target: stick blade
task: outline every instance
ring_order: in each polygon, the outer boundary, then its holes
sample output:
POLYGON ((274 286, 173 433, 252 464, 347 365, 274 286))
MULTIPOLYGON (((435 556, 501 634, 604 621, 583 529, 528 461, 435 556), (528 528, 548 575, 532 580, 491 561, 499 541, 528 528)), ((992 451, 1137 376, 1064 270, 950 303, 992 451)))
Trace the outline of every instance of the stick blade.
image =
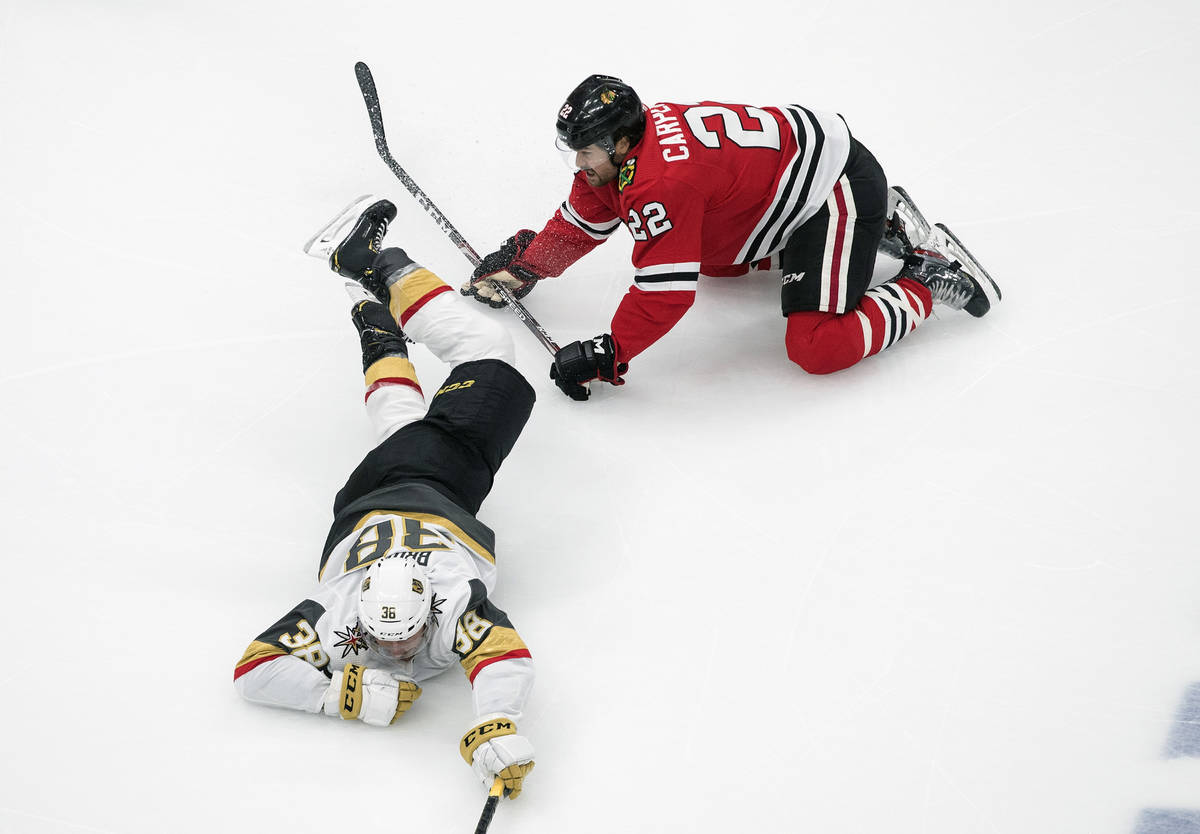
POLYGON ((371 71, 364 62, 359 61, 355 65, 355 71, 360 91, 367 109, 377 151, 386 161, 390 161, 390 152, 387 145, 378 93, 371 71))
POLYGON ((354 68, 356 76, 361 90, 366 95, 369 89, 371 95, 377 99, 377 92, 371 70, 365 62, 357 61, 354 68))

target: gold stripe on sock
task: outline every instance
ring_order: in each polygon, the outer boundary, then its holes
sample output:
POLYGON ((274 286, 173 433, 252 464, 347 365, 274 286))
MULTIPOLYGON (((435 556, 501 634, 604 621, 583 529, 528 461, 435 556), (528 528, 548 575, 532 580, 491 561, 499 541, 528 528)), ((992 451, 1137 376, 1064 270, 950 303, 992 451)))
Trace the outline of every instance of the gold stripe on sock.
POLYGON ((409 274, 389 288, 390 302, 390 309, 393 315, 398 321, 405 318, 404 314, 411 307, 431 292, 442 287, 449 287, 438 276, 424 267, 420 267, 409 274))
POLYGON ((365 374, 365 383, 368 388, 381 379, 388 378, 401 378, 417 382, 417 374, 414 366, 407 358, 399 356, 387 356, 373 363, 367 370, 365 374))

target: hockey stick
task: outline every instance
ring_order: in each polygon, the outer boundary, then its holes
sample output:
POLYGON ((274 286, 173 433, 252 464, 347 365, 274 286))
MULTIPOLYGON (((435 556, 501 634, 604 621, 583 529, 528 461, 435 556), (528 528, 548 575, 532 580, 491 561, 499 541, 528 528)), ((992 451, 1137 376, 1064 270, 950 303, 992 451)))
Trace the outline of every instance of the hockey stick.
POLYGON ((490 790, 474 834, 486 834, 488 828, 494 815, 499 800, 503 792, 503 780, 497 776, 490 790))
MULTIPOLYGON (((377 152, 392 172, 474 267, 478 266, 482 259, 476 251, 400 165, 396 161, 390 152, 385 135, 378 93, 371 71, 365 63, 360 61, 355 64, 356 77, 369 115, 377 152)), ((493 280, 492 286, 506 302, 508 307, 547 349, 553 355, 558 353, 559 347, 544 329, 505 285, 493 280)))

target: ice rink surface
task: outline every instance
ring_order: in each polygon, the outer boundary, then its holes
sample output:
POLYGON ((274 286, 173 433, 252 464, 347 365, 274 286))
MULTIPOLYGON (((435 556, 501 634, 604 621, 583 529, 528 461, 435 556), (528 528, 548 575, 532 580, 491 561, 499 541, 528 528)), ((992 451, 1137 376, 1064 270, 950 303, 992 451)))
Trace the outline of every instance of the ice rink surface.
MULTIPOLYGON (((1001 283, 1006 300, 984 320, 943 310, 902 344, 835 377, 809 377, 785 358, 776 282, 763 278, 702 282, 694 310, 631 368, 626 386, 571 403, 547 379, 548 354, 507 311, 487 311, 511 329, 539 405, 480 516, 498 532, 501 603, 532 649, 540 677, 520 728, 539 752, 523 797, 498 809, 492 832, 887 832, 891 834, 1195 834, 1200 831, 1200 444, 1195 262, 1200 8, 1188 0, 865 3, 453 4, 271 2, 187 4, 2 0, 0 4, 0 375, 5 583, 0 618, 9 655, 1 680, 0 831, 39 834, 177 832, 473 831, 485 793, 456 750, 472 719, 468 684, 456 669, 429 683, 416 708, 389 730, 245 704, 231 686, 233 666, 254 636, 312 591, 333 495, 370 444, 356 342, 340 282, 299 246, 328 215, 364 191, 390 195, 401 210, 389 238, 456 285, 468 265, 375 155, 352 64, 372 64, 394 154, 476 247, 487 252, 521 226, 539 229, 565 195, 569 178, 553 150, 553 119, 566 93, 590 72, 618 74, 652 102, 710 99, 834 109, 932 219, 950 223, 1001 283)), ((632 275, 622 234, 526 300, 560 343, 603 332, 632 275)), ((448 371, 419 347, 412 356, 429 391, 448 371)))

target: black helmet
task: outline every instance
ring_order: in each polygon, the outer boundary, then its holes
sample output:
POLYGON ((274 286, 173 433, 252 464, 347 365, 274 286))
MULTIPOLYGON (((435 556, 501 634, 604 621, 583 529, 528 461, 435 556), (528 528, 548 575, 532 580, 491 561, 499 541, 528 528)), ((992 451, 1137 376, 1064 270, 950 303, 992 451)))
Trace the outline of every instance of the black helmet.
POLYGON ((588 77, 572 91, 559 111, 556 125, 560 147, 572 150, 579 150, 595 143, 609 152, 610 156, 615 153, 615 141, 625 135, 634 145, 641 137, 646 123, 641 101, 633 89, 618 78, 596 74, 588 77))

